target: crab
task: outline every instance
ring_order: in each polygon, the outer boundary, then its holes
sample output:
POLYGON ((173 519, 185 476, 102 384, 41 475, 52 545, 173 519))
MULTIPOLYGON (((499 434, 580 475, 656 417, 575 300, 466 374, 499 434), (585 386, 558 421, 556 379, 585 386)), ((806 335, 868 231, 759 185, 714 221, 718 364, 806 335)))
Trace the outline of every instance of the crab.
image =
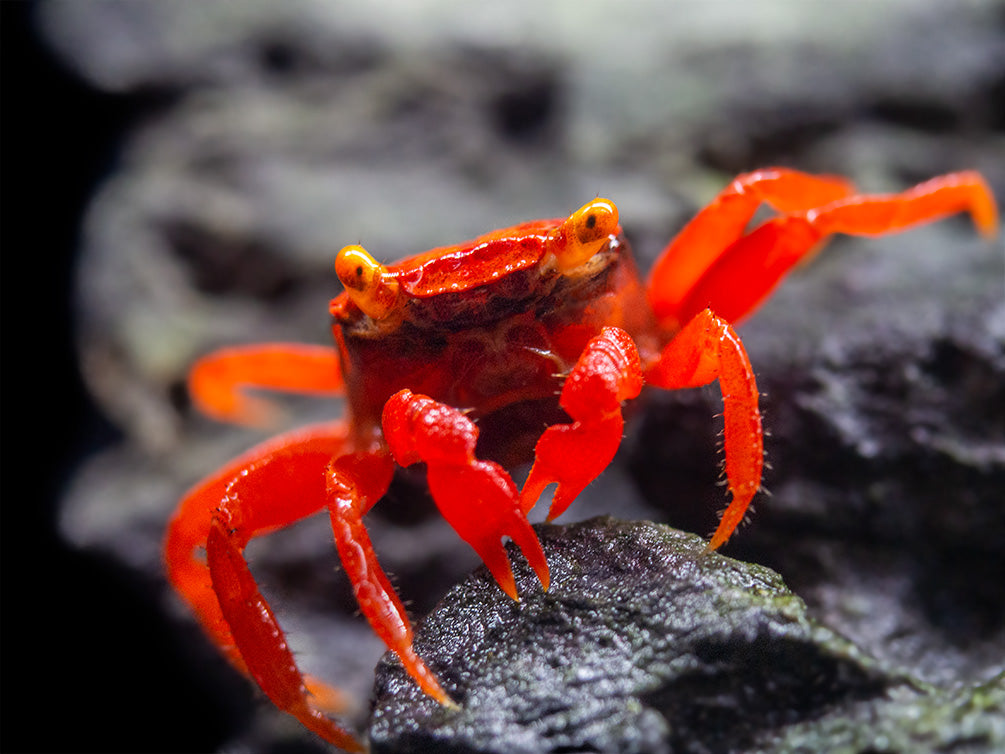
POLYGON ((723 405, 725 473, 730 500, 707 547, 717 549, 733 534, 761 486, 764 444, 754 371, 734 326, 756 308, 794 266, 811 256, 831 234, 882 235, 966 211, 982 234, 993 238, 998 226, 996 203, 981 176, 972 170, 940 176, 898 194, 861 194, 844 178, 771 167, 739 176, 685 226, 658 257, 645 285, 640 279, 613 202, 599 197, 563 218, 527 222, 384 266, 360 246, 346 246, 336 255, 335 270, 345 290, 330 302, 335 347, 280 343, 230 347, 196 362, 188 380, 193 403, 215 419, 252 425, 269 425, 276 407, 246 388, 346 396, 346 418, 292 430, 249 450, 187 491, 169 525, 164 552, 169 581, 193 611, 207 634, 238 670, 253 679, 272 702, 325 740, 348 751, 363 751, 365 744, 329 714, 336 689, 301 673, 274 614, 251 574, 243 552, 250 540, 325 510, 330 516, 335 545, 363 615, 421 689, 444 706, 456 705, 413 647, 411 623, 370 542, 363 516, 385 495, 396 468, 423 463, 430 492, 443 517, 478 554, 504 593, 519 599, 503 539, 516 543, 546 591, 549 586, 549 564, 527 516, 548 486, 555 485, 546 519, 558 518, 613 459, 623 435, 622 403, 637 396, 644 385, 670 390, 719 383, 723 405), (763 203, 778 213, 750 230, 747 225, 763 203), (520 489, 509 471, 529 461, 531 471, 520 489))

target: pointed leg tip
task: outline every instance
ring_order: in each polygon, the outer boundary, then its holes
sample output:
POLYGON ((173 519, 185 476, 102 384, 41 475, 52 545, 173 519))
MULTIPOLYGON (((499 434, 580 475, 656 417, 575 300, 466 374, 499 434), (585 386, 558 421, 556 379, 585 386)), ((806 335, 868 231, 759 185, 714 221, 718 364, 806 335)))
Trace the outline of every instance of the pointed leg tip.
POLYGON ((532 552, 532 556, 528 560, 540 582, 544 591, 548 591, 550 584, 550 569, 546 558, 543 551, 540 547, 540 543, 538 542, 538 548, 532 552))
POLYGON ((443 707, 453 711, 457 711, 461 709, 461 706, 437 684, 435 689, 435 693, 428 693, 432 698, 443 707))
POLYGON ((551 523, 565 512, 576 498, 581 490, 587 486, 584 484, 572 494, 567 494, 560 484, 556 489, 546 519, 547 523, 551 523))
POLYGON ((313 702, 312 706, 327 714, 334 715, 344 715, 352 708, 352 700, 341 690, 332 686, 309 674, 303 674, 304 685, 313 702))
POLYGON ((540 497, 544 487, 535 480, 533 470, 524 485, 519 497, 519 504, 522 511, 526 516, 535 507, 540 497))
POLYGON ((550 582, 550 572, 548 562, 537 534, 525 519, 517 531, 511 531, 512 538, 520 548, 524 558, 534 571, 546 592, 550 582))
POLYGON ((731 526, 725 527, 721 524, 705 547, 708 552, 716 551, 729 540, 735 527, 731 526))
POLYGON ((543 573, 540 571, 537 572, 538 577, 542 586, 543 591, 547 592, 550 586, 550 574, 546 568, 543 573))
POLYGON ((423 693, 444 707, 451 709, 460 709, 459 705, 446 693, 436 676, 419 656, 411 645, 406 649, 396 652, 406 671, 418 685, 423 693))
POLYGON ((301 710, 291 712, 305 727, 333 745, 347 752, 351 752, 355 754, 363 754, 368 751, 368 747, 347 730, 343 728, 316 709, 308 707, 301 710))
POLYGON ((500 589, 509 597, 516 602, 520 601, 513 575, 507 561, 505 570, 489 567, 490 572, 500 589))

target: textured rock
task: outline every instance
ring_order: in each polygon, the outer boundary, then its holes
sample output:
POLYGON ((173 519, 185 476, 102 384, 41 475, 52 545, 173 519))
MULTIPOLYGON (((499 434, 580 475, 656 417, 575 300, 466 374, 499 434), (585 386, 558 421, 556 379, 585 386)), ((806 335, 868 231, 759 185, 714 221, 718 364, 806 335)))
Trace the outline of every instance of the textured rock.
POLYGON ((901 752, 964 752, 971 754, 1001 752, 1005 746, 1005 675, 1000 674, 988 682, 945 689, 904 686, 891 691, 886 697, 829 712, 818 719, 795 723, 763 742, 753 750, 785 754, 826 751, 835 754, 855 754, 878 751, 901 752))
POLYGON ((378 668, 376 704, 369 731, 374 752, 621 752, 728 751, 750 746, 764 731, 773 731, 857 699, 874 698, 893 682, 847 641, 807 617, 804 604, 770 570, 708 552, 702 539, 657 524, 621 522, 605 517, 567 526, 541 526, 538 530, 551 566, 552 586, 545 594, 526 564, 518 559, 519 604, 507 599, 483 568, 450 592, 420 626, 415 644, 462 710, 446 710, 422 695, 393 658, 386 657, 378 668))

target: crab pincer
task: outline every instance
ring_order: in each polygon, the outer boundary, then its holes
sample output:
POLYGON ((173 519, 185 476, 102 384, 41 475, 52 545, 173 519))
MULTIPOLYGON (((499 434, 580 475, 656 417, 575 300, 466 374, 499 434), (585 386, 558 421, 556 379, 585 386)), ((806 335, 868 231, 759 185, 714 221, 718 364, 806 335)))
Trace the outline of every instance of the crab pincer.
POLYGON ((535 461, 520 494, 523 511, 529 512, 549 483, 557 483, 548 514, 548 521, 560 516, 589 483, 593 481, 612 460, 622 440, 624 423, 621 407, 623 401, 637 397, 644 384, 638 351, 630 335, 620 328, 606 326, 598 335, 591 339, 565 381, 558 404, 573 419, 573 423, 552 425, 545 430, 535 448, 535 461))
POLYGON ((549 587, 549 568, 539 541, 522 510, 515 484, 508 473, 496 462, 478 460, 474 455, 479 430, 473 422, 456 409, 405 389, 388 399, 383 412, 384 436, 397 463, 403 467, 419 461, 426 463, 430 492, 441 513, 454 529, 480 556, 504 592, 515 600, 519 599, 510 564, 501 540, 506 535, 518 545, 545 589, 549 587))

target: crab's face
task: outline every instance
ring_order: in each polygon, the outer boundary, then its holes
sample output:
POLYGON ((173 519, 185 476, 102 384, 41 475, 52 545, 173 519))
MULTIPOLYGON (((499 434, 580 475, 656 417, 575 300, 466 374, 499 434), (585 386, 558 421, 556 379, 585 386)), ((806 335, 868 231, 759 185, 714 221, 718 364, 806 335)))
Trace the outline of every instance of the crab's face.
POLYGON ((594 200, 564 219, 535 221, 497 231, 458 245, 435 249, 386 267, 357 245, 344 248, 338 255, 335 269, 346 290, 330 304, 349 398, 358 423, 377 422, 385 399, 405 387, 484 416, 521 403, 554 399, 562 375, 572 366, 587 340, 607 324, 621 324, 631 332, 640 330, 634 320, 648 319, 648 309, 628 248, 620 230, 616 206, 606 199, 594 200))
POLYGON ((596 199, 565 219, 538 220, 494 232, 461 244, 435 249, 388 266, 381 265, 360 246, 346 246, 338 255, 335 269, 346 291, 332 302, 331 311, 341 328, 357 337, 382 338, 418 327, 426 338, 437 331, 455 332, 484 326, 524 312, 545 309, 552 312, 565 304, 599 294, 604 279, 621 258, 623 251, 616 206, 608 200, 596 199))

